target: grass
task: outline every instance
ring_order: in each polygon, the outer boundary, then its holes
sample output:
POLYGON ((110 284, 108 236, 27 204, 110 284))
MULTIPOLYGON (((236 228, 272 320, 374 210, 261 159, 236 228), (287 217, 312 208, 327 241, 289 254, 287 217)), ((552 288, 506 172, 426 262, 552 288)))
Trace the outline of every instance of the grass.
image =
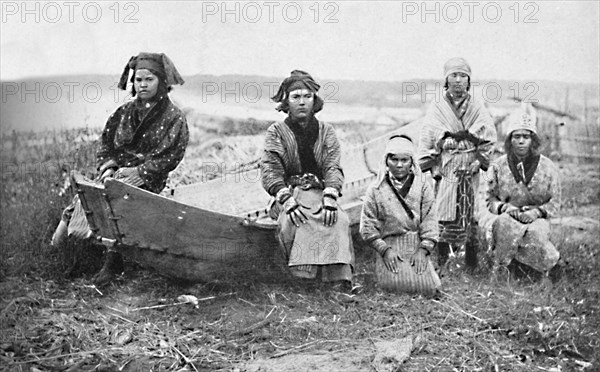
MULTIPOLYGON (((332 357, 310 369, 321 370, 483 371, 590 371, 600 369, 600 316, 598 257, 600 250, 599 231, 554 225, 553 237, 567 265, 556 273, 553 288, 544 288, 539 281, 504 274, 497 283, 491 283, 484 265, 478 273, 467 274, 458 258, 444 281, 442 293, 434 299, 382 292, 374 282, 373 251, 357 242, 356 277, 363 291, 349 300, 326 285, 310 283, 303 284, 279 277, 256 283, 241 275, 226 282, 197 284, 174 282, 127 261, 125 275, 105 289, 96 289, 89 280, 93 270, 76 272, 74 277, 65 277, 69 256, 46 245, 68 197, 59 195, 63 164, 86 170, 93 166, 94 143, 79 140, 76 132, 68 132, 69 140, 51 142, 16 153, 14 164, 58 164, 57 175, 45 178, 41 172, 9 171, 2 174, 0 235, 2 243, 0 270, 0 368, 8 371, 53 370, 110 371, 119 369, 131 371, 298 370, 324 354, 332 357), (390 359, 384 364, 375 361, 381 343, 407 338, 414 340, 412 354, 401 364, 390 359), (199 298, 198 306, 178 300, 184 294, 199 298)), ((600 218, 600 172, 597 165, 561 164, 564 215, 600 218)), ((211 154, 225 158, 226 154, 207 146, 211 152, 195 152, 195 158, 211 154)), ((90 265, 98 262, 98 252, 88 250, 90 265)), ((249 137, 239 137, 247 140, 247 147, 255 146, 249 137)))

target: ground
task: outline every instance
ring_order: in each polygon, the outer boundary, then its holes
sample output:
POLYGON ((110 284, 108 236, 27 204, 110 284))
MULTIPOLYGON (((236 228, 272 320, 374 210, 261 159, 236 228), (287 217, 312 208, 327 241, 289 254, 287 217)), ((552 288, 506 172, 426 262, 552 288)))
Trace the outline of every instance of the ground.
POLYGON ((87 266, 65 275, 65 257, 46 245, 66 198, 55 196, 47 185, 22 174, 2 175, 2 265, 0 269, 0 367, 8 371, 329 371, 334 370, 357 371, 600 371, 600 275, 598 270, 600 201, 600 173, 599 166, 561 162, 563 216, 573 218, 555 221, 551 234, 566 263, 552 272, 553 286, 547 286, 532 273, 515 268, 514 274, 502 273, 498 282, 491 282, 484 252, 480 253, 480 270, 467 273, 461 256, 453 258, 440 293, 432 298, 383 292, 373 280, 373 252, 356 240, 358 293, 348 298, 326 284, 300 283, 282 276, 259 282, 243 274, 218 283, 179 283, 140 267, 134 262, 127 262, 124 274, 106 288, 95 288, 90 277, 98 267, 102 251, 89 246, 87 266))

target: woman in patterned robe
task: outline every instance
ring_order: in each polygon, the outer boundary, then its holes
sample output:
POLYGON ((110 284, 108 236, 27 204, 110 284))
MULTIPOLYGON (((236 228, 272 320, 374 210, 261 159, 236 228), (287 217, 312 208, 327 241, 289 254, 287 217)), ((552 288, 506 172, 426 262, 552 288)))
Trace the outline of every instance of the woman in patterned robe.
POLYGON ((494 251, 494 273, 499 265, 507 265, 514 259, 538 271, 546 274, 559 260, 560 254, 549 239, 550 227, 549 218, 556 217, 559 209, 560 188, 557 168, 551 160, 539 154, 540 142, 534 122, 526 112, 511 115, 505 146, 506 154, 491 164, 488 173, 487 205, 491 213, 499 215, 492 225, 492 247, 494 251))
POLYGON ((313 279, 318 277, 325 282, 338 282, 344 291, 351 289, 354 254, 347 215, 337 204, 344 181, 344 177, 340 164, 341 150, 333 126, 318 120, 314 115, 323 108, 323 101, 317 94, 319 86, 308 73, 296 69, 282 83, 277 94, 272 98, 279 103, 277 109, 289 115, 284 121, 272 124, 267 131, 261 165, 261 176, 264 189, 273 197, 270 210, 272 218, 277 219, 280 227, 279 237, 291 272, 296 277, 313 279))
MULTIPOLYGON (((100 183, 109 177, 155 193, 160 193, 165 186, 168 174, 175 169, 182 159, 188 143, 189 135, 185 114, 170 101, 168 94, 172 85, 185 83, 170 59, 162 53, 141 53, 129 59, 121 76, 118 87, 126 90, 128 79, 132 84, 132 95, 135 99, 122 105, 109 117, 99 141, 99 148, 97 152, 97 167, 100 183)), ((52 245, 63 246, 68 236, 83 239, 92 234, 77 195, 65 211, 52 239, 52 245)), ((107 253, 103 268, 95 277, 94 281, 98 286, 109 282, 116 273, 122 272, 122 257, 116 250, 110 249, 107 253)))

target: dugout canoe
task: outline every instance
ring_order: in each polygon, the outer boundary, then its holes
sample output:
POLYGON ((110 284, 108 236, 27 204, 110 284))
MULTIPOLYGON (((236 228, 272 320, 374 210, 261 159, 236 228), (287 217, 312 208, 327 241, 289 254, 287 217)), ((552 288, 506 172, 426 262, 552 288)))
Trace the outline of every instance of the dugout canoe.
MULTIPOLYGON (((87 179, 75 172, 71 176, 72 185, 79 196, 94 238, 106 245, 114 245, 126 256, 147 267, 153 268, 162 275, 190 281, 211 281, 238 276, 248 278, 280 276, 286 267, 279 252, 276 223, 267 214, 268 194, 262 189, 259 169, 251 169, 237 173, 225 173, 213 180, 177 188, 168 196, 154 194, 113 179, 100 184, 87 179)), ((391 134, 407 132, 402 128, 361 145, 343 150, 342 159, 346 182, 343 187, 340 205, 349 214, 352 225, 358 224, 362 203, 361 198, 369 184, 373 181, 385 142, 391 134)))

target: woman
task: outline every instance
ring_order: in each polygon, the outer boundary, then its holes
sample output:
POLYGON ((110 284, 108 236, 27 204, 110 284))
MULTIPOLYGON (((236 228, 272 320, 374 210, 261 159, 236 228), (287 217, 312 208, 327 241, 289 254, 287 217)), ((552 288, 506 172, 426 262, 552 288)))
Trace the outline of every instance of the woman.
POLYGON ((495 251, 494 266, 494 274, 499 265, 507 265, 514 259, 545 274, 559 261, 560 254, 549 239, 550 226, 549 218, 556 217, 559 207, 559 182, 557 169, 552 161, 539 153, 540 143, 535 124, 530 115, 522 112, 511 116, 504 146, 506 153, 491 165, 488 175, 487 205, 491 213, 499 215, 492 225, 493 242, 492 246, 495 251))
POLYGON ((391 137, 386 147, 376 182, 367 188, 360 221, 360 235, 376 252, 376 274, 380 285, 387 289, 412 292, 432 293, 441 283, 429 260, 429 256, 438 240, 439 230, 434 204, 434 194, 429 184, 425 180, 415 160, 415 150, 411 138, 402 135, 391 137))
POLYGON ((323 101, 317 94, 320 87, 307 72, 296 70, 282 82, 277 93, 272 99, 278 103, 277 110, 287 114, 285 121, 274 123, 268 128, 265 143, 265 148, 261 161, 262 186, 273 198, 270 211, 273 218, 278 220, 280 228, 279 238, 291 272, 296 277, 314 279, 318 274, 323 282, 338 282, 344 291, 351 290, 354 255, 347 214, 336 204, 345 179, 340 164, 340 146, 333 127, 318 120, 315 116, 323 107, 323 101))
POLYGON ((475 200, 478 190, 480 169, 486 171, 496 138, 496 130, 493 120, 482 102, 474 99, 469 92, 471 84, 471 68, 463 58, 452 58, 444 64, 445 85, 442 99, 434 100, 431 104, 424 119, 419 146, 419 164, 423 172, 430 171, 435 183, 436 204, 440 227, 440 236, 437 248, 439 264, 443 268, 451 250, 456 250, 465 245, 465 262, 471 269, 477 265, 477 252, 479 248, 478 235, 478 225, 475 200))
MULTIPOLYGON (((172 85, 185 83, 169 58, 161 53, 141 53, 129 60, 121 76, 118 87, 125 91, 128 79, 132 84, 131 93, 135 99, 120 106, 109 118, 101 136, 97 157, 99 182, 111 177, 158 194, 165 186, 169 172, 175 169, 184 156, 189 136, 185 114, 170 101, 168 94, 172 85)), ((76 196, 73 202, 65 211, 52 239, 52 245, 63 246, 68 236, 84 238, 90 235, 89 227, 79 200, 76 196)), ((117 251, 109 249, 103 268, 95 278, 96 284, 105 284, 117 273, 122 272, 122 257, 117 251)))

